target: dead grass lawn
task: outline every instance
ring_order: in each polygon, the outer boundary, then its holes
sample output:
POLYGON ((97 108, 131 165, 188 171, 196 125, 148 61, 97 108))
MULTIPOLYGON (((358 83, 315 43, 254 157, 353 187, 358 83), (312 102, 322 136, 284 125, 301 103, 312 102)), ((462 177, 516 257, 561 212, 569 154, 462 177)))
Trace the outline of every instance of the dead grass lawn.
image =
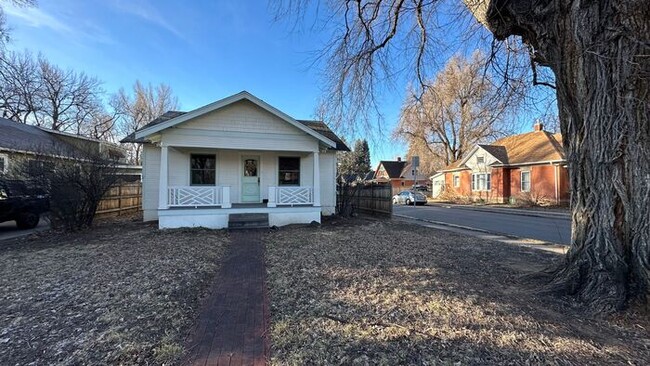
POLYGON ((324 225, 319 228, 285 228, 266 237, 269 286, 271 305, 271 365, 331 364, 416 364, 423 365, 446 364, 561 364, 650 364, 650 342, 647 317, 633 313, 613 319, 593 318, 582 308, 569 300, 540 295, 537 290, 542 284, 526 274, 539 270, 559 259, 557 255, 490 242, 482 242, 474 238, 400 222, 358 221, 324 225))
POLYGON ((114 222, 104 224, 95 229, 75 234, 43 234, 39 237, 0 243, 0 364, 159 364, 176 360, 182 352, 183 340, 198 311, 200 297, 212 281, 228 241, 226 233, 201 229, 160 231, 149 224, 114 222))

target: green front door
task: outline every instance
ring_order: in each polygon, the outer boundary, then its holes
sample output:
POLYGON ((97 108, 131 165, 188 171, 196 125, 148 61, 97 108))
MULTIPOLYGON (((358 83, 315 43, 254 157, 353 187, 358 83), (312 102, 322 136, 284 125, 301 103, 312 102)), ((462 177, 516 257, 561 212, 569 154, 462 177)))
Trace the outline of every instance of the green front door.
POLYGON ((260 202, 260 190, 259 167, 259 157, 255 156, 246 156, 242 158, 242 170, 243 174, 242 179, 242 202, 260 202))

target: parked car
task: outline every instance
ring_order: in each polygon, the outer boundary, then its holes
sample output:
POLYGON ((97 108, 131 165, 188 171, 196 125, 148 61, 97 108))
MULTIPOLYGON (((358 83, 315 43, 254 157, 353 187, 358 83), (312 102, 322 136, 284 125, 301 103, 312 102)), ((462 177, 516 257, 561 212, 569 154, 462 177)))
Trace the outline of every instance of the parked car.
POLYGON ((427 199, 425 195, 420 192, 414 191, 403 191, 398 194, 393 196, 392 200, 394 204, 401 204, 412 205, 415 201, 415 204, 420 204, 424 205, 427 203, 427 199))
POLYGON ((413 190, 423 192, 427 192, 429 191, 429 187, 427 185, 419 184, 413 186, 413 190))
POLYGON ((41 215, 49 210, 49 199, 45 193, 41 190, 31 187, 24 181, 0 179, 0 222, 10 221, 15 220, 19 229, 29 229, 37 226, 41 215))

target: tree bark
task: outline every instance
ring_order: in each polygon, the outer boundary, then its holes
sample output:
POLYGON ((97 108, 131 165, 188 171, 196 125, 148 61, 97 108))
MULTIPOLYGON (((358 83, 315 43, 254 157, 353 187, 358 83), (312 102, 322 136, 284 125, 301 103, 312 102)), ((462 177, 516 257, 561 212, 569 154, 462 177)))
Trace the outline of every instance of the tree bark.
POLYGON ((650 8, 646 0, 477 0, 465 0, 467 4, 477 17, 500 39, 513 35, 520 36, 531 48, 531 56, 536 64, 550 67, 555 73, 562 134, 570 172, 572 219, 572 242, 564 264, 556 273, 553 282, 554 288, 576 295, 598 311, 611 312, 624 308, 630 300, 639 299, 648 302, 650 285, 650 62, 650 8))

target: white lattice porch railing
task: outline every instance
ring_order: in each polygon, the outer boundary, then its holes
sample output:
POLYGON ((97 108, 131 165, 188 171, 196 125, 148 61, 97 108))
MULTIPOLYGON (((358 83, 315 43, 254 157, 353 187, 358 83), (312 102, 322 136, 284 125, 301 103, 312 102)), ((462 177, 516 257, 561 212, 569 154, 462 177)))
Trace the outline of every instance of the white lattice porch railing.
POLYGON ((188 207, 211 206, 231 207, 230 200, 230 188, 226 186, 211 186, 207 187, 189 186, 168 187, 168 205, 171 207, 188 207))
POLYGON ((271 207, 279 206, 308 205, 313 204, 313 188, 302 186, 300 187, 269 187, 269 199, 268 206, 271 207))

